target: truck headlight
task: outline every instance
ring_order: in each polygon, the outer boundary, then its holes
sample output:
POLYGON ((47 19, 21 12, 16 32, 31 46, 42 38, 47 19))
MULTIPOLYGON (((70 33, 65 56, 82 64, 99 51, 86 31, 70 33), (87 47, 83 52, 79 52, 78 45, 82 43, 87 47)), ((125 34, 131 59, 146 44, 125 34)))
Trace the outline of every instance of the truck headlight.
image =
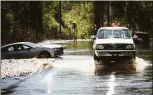
POLYGON ((104 46, 102 45, 96 45, 96 49, 104 49, 104 46))
POLYGON ((127 44, 126 49, 134 49, 134 46, 132 45, 128 45, 127 44))

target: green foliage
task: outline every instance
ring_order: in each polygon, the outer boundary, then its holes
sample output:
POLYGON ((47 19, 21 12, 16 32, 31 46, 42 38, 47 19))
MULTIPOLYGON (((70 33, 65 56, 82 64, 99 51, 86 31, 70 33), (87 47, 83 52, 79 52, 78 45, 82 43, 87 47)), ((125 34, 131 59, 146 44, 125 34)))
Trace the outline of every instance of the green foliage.
POLYGON ((10 23, 13 23, 14 21, 14 17, 12 13, 8 13, 6 17, 7 17, 10 23))
POLYGON ((1 14, 2 40, 2 44, 14 42, 19 41, 39 41, 47 39, 55 39, 59 38, 63 39, 82 38, 89 38, 90 36, 91 35, 96 33, 96 29, 100 28, 101 27, 111 25, 115 18, 118 18, 121 24, 121 26, 125 26, 129 28, 129 29, 133 31, 138 30, 147 32, 151 34, 153 34, 153 14, 152 16, 153 10, 153 2, 151 1, 136 1, 138 2, 133 1, 129 2, 127 1, 123 2, 117 1, 116 2, 110 1, 91 1, 93 2, 85 1, 31 1, 12 1, 8 2, 6 1, 2 1, 1 4, 1 14), (76 27, 73 27, 74 24, 76 24, 76 27), (60 32, 60 28, 61 26, 61 30, 60 32))
POLYGON ((42 30, 41 27, 41 2, 33 2, 17 1, 13 2, 13 1, 8 2, 6 1, 2 1, 2 34, 3 38, 2 39, 2 44, 14 42, 21 41, 35 41, 40 38, 37 36, 41 34, 41 32, 37 32, 42 30))
MULTIPOLYGON (((63 12, 63 18, 62 18, 67 26, 69 26, 67 27, 71 29, 69 30, 72 30, 72 23, 76 23, 77 27, 77 38, 85 38, 89 37, 89 32, 91 32, 93 24, 93 6, 92 4, 94 3, 90 2, 77 2, 77 4, 74 4, 76 5, 70 7, 71 10, 63 12)), ((75 2, 72 2, 72 6, 73 4, 75 2)))
POLYGON ((46 30, 52 30, 50 29, 55 28, 59 26, 59 22, 58 24, 55 19, 50 13, 47 13, 43 15, 43 22, 44 28, 48 29, 46 30), (46 27, 45 28, 45 26, 46 26, 46 27))
POLYGON ((56 33, 56 36, 60 36, 62 38, 74 38, 71 36, 77 36, 77 38, 85 38, 90 36, 87 34, 91 34, 88 32, 91 32, 93 23, 93 3, 91 2, 61 2, 61 7, 62 20, 61 24, 62 30, 62 34, 59 34, 60 31, 59 30, 60 23, 59 20, 59 4, 60 2, 55 1, 51 2, 43 2, 43 26, 45 33, 51 34, 55 35, 54 31, 56 33), (72 23, 76 23, 77 27, 76 28, 78 29, 75 29, 77 33, 76 35, 72 32, 74 32, 73 26, 72 28, 72 23), (57 30, 55 31, 53 30, 57 30))

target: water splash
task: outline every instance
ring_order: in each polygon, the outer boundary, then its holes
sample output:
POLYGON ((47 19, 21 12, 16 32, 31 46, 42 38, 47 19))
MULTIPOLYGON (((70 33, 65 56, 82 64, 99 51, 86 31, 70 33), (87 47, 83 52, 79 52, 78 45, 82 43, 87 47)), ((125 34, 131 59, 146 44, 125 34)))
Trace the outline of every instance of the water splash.
POLYGON ((1 67, 1 78, 4 78, 16 76, 20 76, 32 74, 36 73, 40 71, 44 71, 42 70, 52 67, 52 63, 54 62, 54 59, 41 59, 34 58, 30 59, 8 59, 2 60, 1 67))
POLYGON ((151 66, 153 65, 149 63, 151 62, 149 61, 147 61, 141 58, 137 57, 136 58, 135 62, 136 64, 135 63, 136 68, 136 72, 143 72, 144 71, 146 67, 151 66))
POLYGON ((74 55, 76 56, 63 56, 63 59, 59 60, 56 60, 54 64, 52 65, 56 68, 58 68, 71 69, 81 71, 83 73, 90 73, 90 74, 94 72, 95 68, 94 60, 93 60, 92 56, 80 56, 74 55))
MULTIPOLYGON (((52 65, 56 68, 60 68, 71 69, 81 71, 83 73, 87 73, 94 74, 96 68, 95 65, 94 61, 92 57, 93 56, 80 56, 74 55, 76 56, 63 56, 63 59, 59 60, 56 60, 54 64, 52 65)), ((120 65, 121 67, 125 67, 129 66, 127 67, 133 67, 131 68, 137 71, 135 72, 142 72, 144 71, 146 67, 151 66, 150 61, 147 61, 141 58, 137 57, 136 56, 136 60, 133 62, 136 64, 127 64, 127 66, 120 65)))

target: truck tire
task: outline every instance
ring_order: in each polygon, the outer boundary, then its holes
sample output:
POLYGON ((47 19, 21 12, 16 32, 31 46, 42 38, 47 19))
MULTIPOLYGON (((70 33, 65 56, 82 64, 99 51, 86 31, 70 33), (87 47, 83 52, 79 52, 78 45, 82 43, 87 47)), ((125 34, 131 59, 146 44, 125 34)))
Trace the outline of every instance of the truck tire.
POLYGON ((94 60, 99 60, 99 59, 95 54, 94 52, 94 60))

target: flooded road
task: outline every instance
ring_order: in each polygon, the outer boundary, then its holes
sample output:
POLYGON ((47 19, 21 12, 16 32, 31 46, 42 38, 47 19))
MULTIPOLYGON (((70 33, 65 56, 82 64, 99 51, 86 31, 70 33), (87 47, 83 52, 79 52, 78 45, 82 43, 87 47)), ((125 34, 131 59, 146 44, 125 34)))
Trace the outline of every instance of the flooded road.
POLYGON ((139 46, 137 48, 137 56, 135 62, 136 64, 131 65, 129 64, 124 64, 102 65, 95 65, 96 62, 93 60, 92 51, 92 42, 90 41, 84 41, 82 42, 71 42, 66 45, 68 45, 65 51, 65 54, 60 58, 56 58, 52 68, 39 73, 32 76, 26 76, 4 79, 2 81, 2 95, 152 95, 152 47, 147 47, 139 46), (11 84, 14 84, 9 87, 6 87, 11 84))

